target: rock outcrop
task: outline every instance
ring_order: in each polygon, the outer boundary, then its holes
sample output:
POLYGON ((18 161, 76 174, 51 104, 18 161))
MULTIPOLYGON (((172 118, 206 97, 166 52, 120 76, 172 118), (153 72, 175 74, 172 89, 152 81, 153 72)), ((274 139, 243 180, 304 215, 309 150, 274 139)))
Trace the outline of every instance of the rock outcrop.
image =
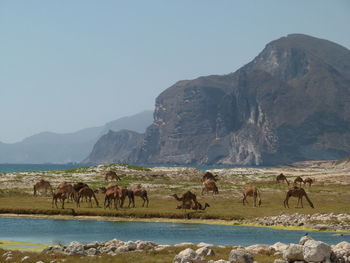
POLYGON ((271 42, 265 48, 254 60, 237 71, 228 75, 202 77, 189 81, 180 81, 157 96, 153 123, 147 130, 141 143, 128 158, 128 162, 141 163, 214 164, 267 165, 314 159, 338 159, 350 155, 350 50, 329 41, 299 34, 293 34, 271 42))

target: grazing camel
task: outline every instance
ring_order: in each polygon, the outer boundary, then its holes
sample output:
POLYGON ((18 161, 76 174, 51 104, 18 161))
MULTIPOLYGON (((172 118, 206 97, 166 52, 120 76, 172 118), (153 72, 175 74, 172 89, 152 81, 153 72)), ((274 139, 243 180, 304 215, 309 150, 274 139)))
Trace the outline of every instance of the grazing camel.
POLYGON ((96 206, 99 207, 99 203, 96 197, 94 192, 91 188, 87 187, 82 187, 78 192, 77 199, 76 204, 77 202, 77 207, 80 207, 80 200, 83 196, 84 197, 89 200, 90 206, 91 208, 92 206, 92 199, 93 197, 96 203, 96 206))
POLYGON ((203 176, 201 180, 203 182, 206 180, 211 179, 209 180, 217 181, 218 179, 218 177, 217 179, 218 175, 214 175, 210 172, 206 172, 203 176))
POLYGON ((45 190, 45 194, 47 194, 47 190, 49 189, 51 193, 52 194, 53 194, 53 190, 51 185, 48 181, 41 179, 40 181, 35 184, 33 188, 34 192, 34 196, 36 196, 36 195, 39 190, 41 191, 43 189, 45 190))
POLYGON ((299 182, 300 186, 298 187, 301 187, 301 184, 305 182, 303 180, 299 175, 296 179, 295 177, 294 184, 295 185, 297 185, 299 182))
POLYGON ((306 184, 310 184, 309 185, 310 188, 313 183, 314 181, 312 178, 308 177, 309 178, 304 179, 304 187, 306 184))
POLYGON ((134 195, 135 196, 139 196, 143 201, 142 207, 144 207, 144 206, 146 202, 146 207, 148 207, 149 203, 148 195, 146 190, 142 188, 142 187, 139 183, 138 185, 134 185, 130 187, 130 190, 133 191, 134 195))
POLYGON ((72 201, 76 201, 77 197, 77 193, 74 189, 74 187, 70 184, 66 182, 61 182, 57 187, 57 189, 60 189, 67 193, 66 194, 67 202, 68 202, 70 198, 72 201))
POLYGON ((253 206, 256 207, 256 203, 257 197, 259 200, 258 205, 261 206, 261 199, 260 192, 258 188, 254 186, 250 186, 246 188, 243 193, 243 197, 242 201, 244 206, 246 202, 248 205, 248 201, 246 200, 248 196, 252 196, 253 198, 253 206))
POLYGON ((67 192, 63 189, 57 189, 53 192, 52 203, 52 209, 55 202, 56 209, 57 207, 58 209, 57 202, 58 199, 61 200, 62 204, 62 209, 64 209, 64 204, 65 200, 67 197, 67 192))
POLYGON ((104 206, 105 210, 108 206, 111 210, 111 202, 114 201, 114 205, 115 209, 119 209, 117 207, 117 205, 120 199, 121 195, 121 189, 117 186, 113 187, 107 188, 107 190, 105 194, 104 206))
POLYGON ((204 191, 206 191, 206 193, 209 193, 209 191, 213 191, 213 195, 215 194, 219 194, 218 187, 216 185, 215 181, 211 180, 212 179, 208 179, 203 182, 203 186, 201 194, 203 195, 204 191))
POLYGON ((135 208, 135 203, 134 196, 135 196, 133 191, 124 187, 122 187, 121 190, 120 207, 122 208, 124 204, 125 199, 127 196, 129 201, 128 208, 130 208, 131 203, 132 205, 132 207, 135 208))
POLYGON ((279 182, 283 181, 281 182, 285 181, 286 181, 286 182, 289 187, 289 182, 286 177, 282 172, 281 174, 279 174, 276 178, 277 183, 281 183, 279 182))
POLYGON ((297 208, 299 205, 299 201, 301 204, 301 208, 303 208, 303 204, 302 199, 305 195, 305 197, 311 207, 314 208, 314 206, 310 199, 308 197, 304 189, 303 188, 299 188, 295 186, 295 187, 291 189, 287 192, 286 197, 284 201, 284 206, 285 208, 289 208, 289 206, 288 201, 290 197, 297 197, 298 199, 297 208))
POLYGON ((105 173, 105 181, 108 181, 109 177, 110 178, 113 180, 120 181, 121 179, 116 173, 116 172, 111 170, 105 173))

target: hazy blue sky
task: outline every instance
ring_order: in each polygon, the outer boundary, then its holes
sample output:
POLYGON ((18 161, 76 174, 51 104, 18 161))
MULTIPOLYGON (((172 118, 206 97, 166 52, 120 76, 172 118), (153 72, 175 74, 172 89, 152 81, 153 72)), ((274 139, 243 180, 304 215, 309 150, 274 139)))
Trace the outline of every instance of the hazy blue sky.
POLYGON ((153 109, 155 99, 158 94, 180 79, 192 79, 203 75, 228 73, 233 72, 256 56, 268 42, 291 33, 303 33, 330 40, 350 48, 350 1, 295 0, 289 1, 278 0, 274 1, 188 0, 107 1, 69 0, 56 1, 0 0, 0 142, 13 142, 42 131, 71 132, 87 127, 98 126, 120 117, 134 114, 146 109, 153 109))

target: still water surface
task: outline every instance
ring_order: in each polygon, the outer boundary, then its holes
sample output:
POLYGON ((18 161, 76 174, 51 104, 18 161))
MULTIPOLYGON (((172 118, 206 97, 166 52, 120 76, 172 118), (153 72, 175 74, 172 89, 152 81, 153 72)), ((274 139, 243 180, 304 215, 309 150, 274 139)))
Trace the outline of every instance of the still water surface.
MULTIPOLYGON (((248 245, 261 243, 262 244, 274 244, 275 242, 292 243, 298 243, 300 237, 306 233, 305 231, 291 231, 279 230, 261 227, 233 226, 181 223, 147 222, 122 222, 79 220, 43 219, 19 218, 0 218, 0 240, 7 240, 48 244, 67 244, 72 241, 87 242, 112 240, 114 238, 125 241, 132 240, 132 241, 141 240, 153 241, 162 244, 174 244, 184 242, 190 242, 197 243, 202 242, 211 243, 217 245, 248 245)), ((335 233, 310 231, 308 234, 314 238, 330 244, 334 244, 344 241, 350 242, 350 237, 347 233, 342 236, 334 236, 335 233)))

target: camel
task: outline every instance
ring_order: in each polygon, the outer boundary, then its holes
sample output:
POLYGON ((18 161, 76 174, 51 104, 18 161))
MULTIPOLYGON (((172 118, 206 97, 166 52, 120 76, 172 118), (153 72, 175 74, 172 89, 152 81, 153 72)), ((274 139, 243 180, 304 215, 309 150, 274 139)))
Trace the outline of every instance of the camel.
POLYGON ((215 181, 211 180, 212 179, 208 179, 203 182, 203 186, 201 194, 203 195, 204 191, 206 191, 206 193, 209 193, 209 191, 213 191, 213 195, 215 194, 219 194, 218 187, 216 185, 215 181))
POLYGON ((57 189, 59 189, 63 190, 66 194, 67 201, 68 203, 69 197, 72 201, 74 200, 75 202, 77 197, 77 193, 74 189, 74 187, 70 184, 66 182, 64 182, 60 183, 57 187, 57 189))
POLYGON ((289 182, 286 177, 282 172, 281 174, 279 174, 276 178, 277 183, 280 183, 280 181, 286 181, 286 182, 289 187, 289 182))
POLYGON ((62 209, 64 209, 64 202, 67 197, 67 192, 63 189, 57 189, 53 192, 52 203, 52 209, 55 202, 56 209, 57 207, 58 209, 57 205, 57 201, 58 199, 61 200, 62 204, 62 209))
POLYGON ((51 194, 53 194, 53 190, 51 185, 48 181, 41 179, 40 181, 35 184, 33 188, 34 192, 34 195, 35 197, 38 191, 43 189, 45 190, 45 194, 47 194, 47 192, 48 188, 51 192, 51 194))
POLYGON ((294 184, 295 185, 297 185, 299 182, 301 188, 301 184, 305 182, 303 180, 299 175, 296 179, 295 177, 294 184))
POLYGON ((144 207, 144 206, 146 202, 146 207, 148 207, 149 203, 148 195, 146 190, 142 188, 142 187, 139 183, 138 185, 134 185, 130 187, 130 190, 133 191, 134 195, 135 196, 139 196, 143 201, 142 207, 144 207))
POLYGON ((171 195, 178 201, 181 201, 182 203, 182 205, 177 206, 177 209, 189 209, 193 207, 199 207, 197 199, 195 194, 190 191, 186 191, 181 197, 176 196, 178 195, 176 194, 171 195))
POLYGON ((310 199, 308 197, 304 189, 303 188, 299 188, 295 186, 295 187, 291 189, 287 192, 286 197, 284 201, 284 206, 285 208, 289 208, 289 206, 288 201, 290 197, 297 197, 298 199, 297 208, 299 205, 299 201, 301 204, 301 208, 303 208, 303 204, 302 199, 305 195, 305 197, 311 207, 314 208, 314 206, 310 199))
POLYGON ((121 179, 116 173, 116 172, 111 170, 105 173, 105 181, 108 181, 109 177, 110 178, 113 180, 120 181, 121 179))
POLYGON ((201 203, 197 202, 195 205, 192 201, 186 201, 181 205, 179 205, 175 208, 179 209, 183 209, 187 210, 185 209, 199 210, 203 210, 203 211, 208 207, 209 207, 211 206, 207 203, 205 203, 204 208, 201 203))
POLYGON ((310 188, 313 183, 314 181, 312 178, 308 177, 309 178, 304 179, 304 187, 306 184, 310 184, 309 185, 310 188))
POLYGON ((105 194, 104 206, 105 210, 108 206, 111 210, 111 203, 112 199, 114 201, 114 205, 115 209, 119 209, 117 207, 117 205, 120 199, 121 195, 121 189, 117 186, 113 187, 107 188, 107 190, 105 194))
MULTIPOLYGON (((81 189, 85 187, 86 187, 90 188, 89 187, 86 183, 80 182, 79 182, 75 184, 74 183, 73 187, 76 193, 77 193, 77 198, 78 196, 78 194, 80 190, 81 189)), ((87 198, 89 197, 85 196, 85 200, 87 203, 87 198)))
POLYGON ((203 176, 201 180, 203 182, 208 179, 215 181, 219 180, 218 179, 217 176, 218 178, 218 175, 214 175, 210 172, 206 172, 203 176))
POLYGON ((99 207, 99 203, 96 197, 94 192, 91 188, 87 187, 82 187, 78 192, 77 199, 76 204, 77 202, 77 207, 80 207, 80 198, 84 197, 89 199, 90 207, 92 207, 92 199, 93 197, 96 203, 96 206, 99 207))
POLYGON ((246 188, 243 193, 243 197, 242 201, 244 206, 246 202, 248 204, 247 200, 246 200, 248 196, 252 196, 253 198, 253 206, 256 207, 256 202, 258 197, 259 200, 258 205, 261 206, 261 199, 260 192, 258 188, 254 186, 250 186, 246 188))
POLYGON ((128 197, 129 202, 128 207, 130 208, 131 203, 133 208, 135 208, 134 192, 131 190, 124 187, 122 187, 121 190, 120 207, 122 208, 124 204, 125 198, 128 197))

